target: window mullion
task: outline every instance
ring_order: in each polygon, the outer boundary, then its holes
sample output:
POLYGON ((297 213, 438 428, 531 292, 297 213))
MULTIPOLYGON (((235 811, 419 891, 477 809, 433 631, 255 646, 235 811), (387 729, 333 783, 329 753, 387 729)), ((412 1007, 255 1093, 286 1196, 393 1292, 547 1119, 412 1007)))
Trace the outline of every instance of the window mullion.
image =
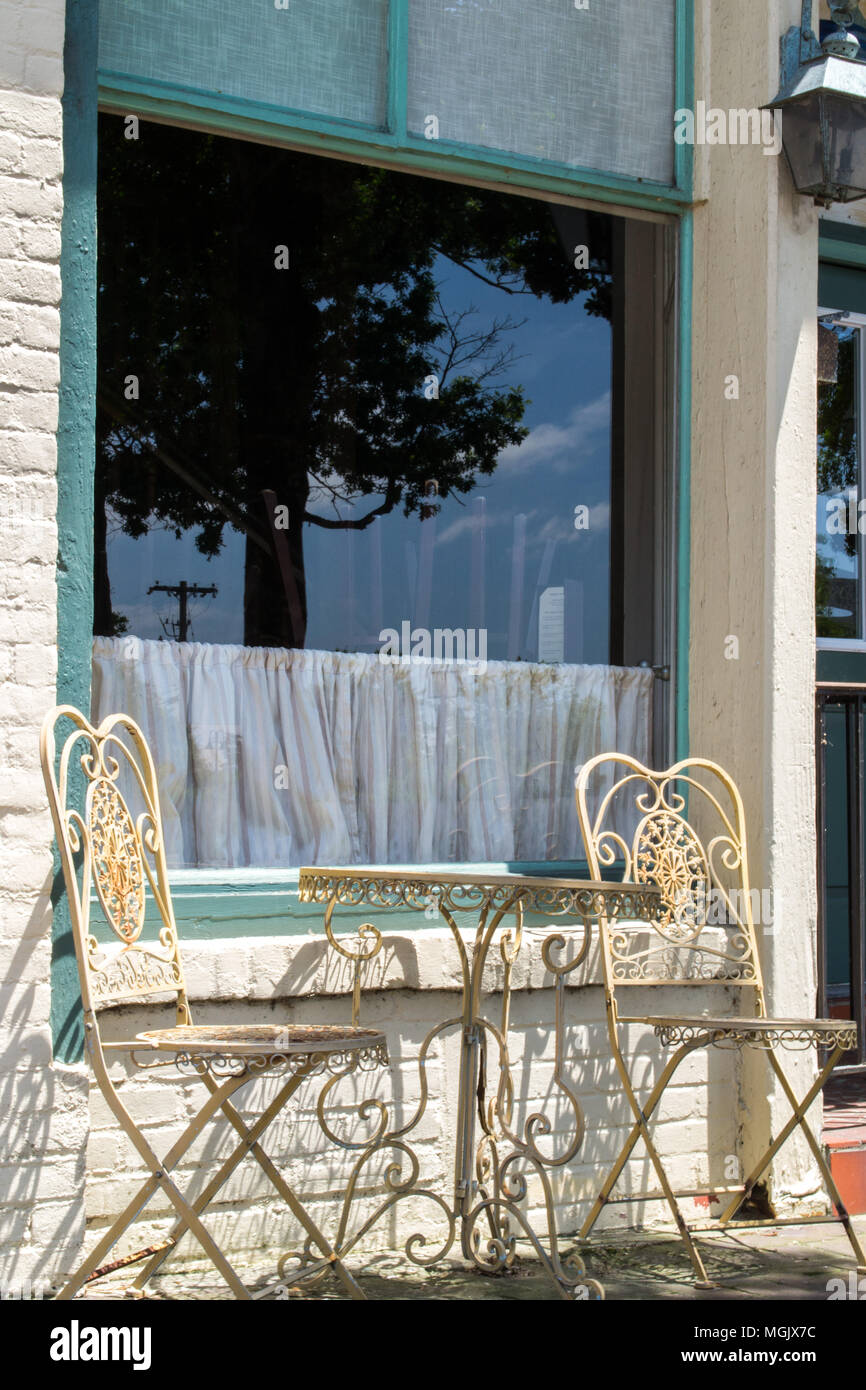
POLYGON ((389 11, 388 52, 387 121, 388 132, 396 137, 399 144, 405 143, 407 131, 409 0, 391 0, 389 11))

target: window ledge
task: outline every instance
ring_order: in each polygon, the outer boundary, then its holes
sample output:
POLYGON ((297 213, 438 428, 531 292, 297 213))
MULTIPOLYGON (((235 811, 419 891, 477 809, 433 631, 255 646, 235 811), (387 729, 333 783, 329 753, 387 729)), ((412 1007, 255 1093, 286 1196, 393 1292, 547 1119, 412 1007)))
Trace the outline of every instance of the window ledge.
MULTIPOLYGON (((284 1007, 297 998, 335 998, 339 1017, 350 1018, 353 964, 332 950, 321 929, 292 935, 248 937, 231 943, 213 940, 193 940, 183 948, 184 975, 195 1018, 204 1005, 245 1002, 284 1007)), ((365 969, 362 979, 363 994, 380 991, 447 992, 459 994, 463 986, 459 955, 450 930, 429 926, 424 932, 385 931, 381 950, 365 969)), ((583 944, 583 928, 562 923, 524 929, 523 947, 512 969, 512 989, 519 993, 552 988, 555 980, 542 961, 541 946, 546 937, 555 933, 566 937, 565 951, 553 954, 554 961, 569 961, 583 944)), ((637 994, 649 1013, 659 1008, 659 994, 678 1012, 708 1009, 706 982, 691 989, 680 986, 649 986, 637 994)), ((564 979, 568 988, 600 987, 603 981, 601 955, 597 933, 593 933, 586 959, 564 979)), ((502 991, 504 976, 503 961, 494 942, 484 971, 482 988, 485 995, 502 991)), ((724 981, 712 990, 712 1008, 719 1008, 719 995, 729 994, 724 981)), ((597 997, 598 1020, 604 1021, 603 999, 600 990, 597 997)), ((474 938, 474 929, 462 933, 468 947, 474 938)), ((350 946, 354 933, 340 933, 341 940, 350 946)), ((365 1019, 362 997, 361 1023, 365 1019)))
MULTIPOLYGON (((324 910, 323 904, 300 902, 298 895, 299 867, 283 869, 260 868, 222 869, 169 869, 169 877, 175 914, 182 941, 195 940, 304 935, 320 928, 324 910)), ((586 861, 563 861, 559 863, 510 863, 423 865, 425 872, 470 872, 542 874, 585 878, 589 876, 586 861)), ((412 934, 432 928, 424 912, 405 909, 377 909, 376 923, 390 933, 401 931, 412 934)), ((334 914, 349 931, 371 916, 369 905, 339 904, 334 914)), ((148 925, 158 926, 157 911, 149 898, 147 916, 148 925)), ((391 869, 423 867, 392 865, 391 869)))
MULTIPOLYGON (((348 1012, 353 981, 353 964, 333 951, 321 930, 294 935, 249 937, 235 942, 196 940, 182 948, 188 994, 193 1005, 226 1000, 286 1001, 297 997, 346 995, 345 1007, 348 1012)), ((385 931, 382 949, 364 971, 362 990, 459 991, 462 987, 460 959, 450 930, 428 925, 426 932, 385 931)), ((575 952, 582 945, 583 929, 557 925, 550 928, 525 930, 523 949, 513 969, 512 988, 518 991, 553 987, 554 978, 541 960, 541 941, 555 930, 572 939, 575 952)), ((592 940, 586 960, 566 979, 569 987, 602 983, 601 962, 597 940, 592 940)), ((502 990, 504 966, 498 950, 493 949, 484 971, 484 992, 502 990)), ((349 945, 353 934, 337 933, 349 945)), ((463 936, 473 940, 474 929, 463 936)))

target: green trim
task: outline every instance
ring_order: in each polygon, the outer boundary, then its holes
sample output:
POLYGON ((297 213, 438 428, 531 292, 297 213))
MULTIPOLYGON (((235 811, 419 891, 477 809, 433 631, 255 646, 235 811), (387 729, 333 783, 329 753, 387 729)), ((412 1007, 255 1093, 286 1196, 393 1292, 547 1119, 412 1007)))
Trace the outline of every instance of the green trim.
POLYGON ((408 6, 393 0, 389 7, 388 55, 387 100, 387 130, 402 144, 407 136, 408 77, 409 40, 408 35, 408 6))
MULTIPOLYGON (((691 486, 692 334, 694 248, 692 210, 687 208, 680 213, 678 229, 678 279, 679 283, 677 341, 676 495, 674 512, 676 531, 675 647, 673 665, 675 679, 674 754, 677 760, 687 757, 690 749, 689 708, 691 486)), ((694 7, 686 0, 677 0, 676 27, 676 47, 675 109, 694 109, 694 7)), ((675 177, 677 186, 688 189, 689 197, 693 196, 694 152, 692 145, 675 145, 675 177)))
POLYGON ((860 267, 849 264, 832 263, 822 260, 819 265, 818 288, 818 303, 820 307, 833 311, 843 310, 847 313, 866 313, 866 265, 860 267))
POLYGON ((866 229, 856 225, 836 223, 822 218, 819 222, 819 260, 830 263, 859 267, 866 267, 866 229))
POLYGON ((847 242, 830 242, 821 237, 819 241, 819 260, 830 264, 846 266, 853 268, 866 268, 866 242, 858 246, 847 242))
MULTIPOLYGON (((225 134, 244 135, 354 157, 362 156, 381 163, 476 181, 489 181, 533 191, 568 194, 617 205, 677 213, 692 197, 694 155, 691 146, 674 144, 674 184, 670 185, 635 177, 623 177, 500 151, 444 141, 432 143, 407 130, 409 43, 409 0, 391 0, 388 23, 388 65, 385 128, 300 111, 113 70, 99 70, 99 104, 107 111, 153 116, 170 123, 192 125, 225 134)), ((676 0, 674 70, 674 110, 693 105, 694 74, 693 11, 689 0, 676 0)))
MULTIPOLYGON (((97 46, 97 0, 67 0, 64 54, 63 136, 64 154, 61 266, 62 284, 57 482, 58 486, 57 637, 58 651, 57 700, 88 711, 90 702, 92 612, 93 470, 95 450, 96 346, 96 257, 97 97, 95 77, 97 46)), ((82 1056, 83 1040, 80 993, 67 904, 60 874, 59 857, 55 857, 51 978, 51 1023, 55 1057, 64 1062, 75 1062, 82 1056)))
POLYGON ((688 756, 690 744, 689 719, 690 584, 691 494, 691 416, 693 264, 693 215, 690 210, 681 217, 679 231, 679 282, 678 365, 677 460, 678 464, 676 522, 677 527, 676 594, 676 721, 675 744, 677 760, 688 756))
MULTIPOLYGON (((178 869, 170 874, 173 905, 181 941, 221 939, 255 936, 293 936, 319 933, 322 925, 322 904, 298 901, 298 869, 284 871, 268 870, 195 871, 178 869)), ((556 863, 534 862, 425 866, 449 872, 519 873, 526 876, 552 874, 565 878, 588 878, 589 869, 585 859, 556 863)), ((383 929, 402 932, 422 930, 431 923, 420 910, 396 909, 383 912, 376 922, 383 929)), ((335 912, 350 929, 369 915, 369 909, 342 903, 335 912)), ((152 900, 148 898, 146 924, 157 926, 159 919, 152 900)), ((605 878, 621 877, 623 867, 621 863, 602 873, 605 878)), ((437 915, 434 925, 442 925, 437 915)))
POLYGON ((856 684, 866 681, 866 652, 837 649, 819 648, 817 652, 817 669, 816 676, 818 681, 824 681, 842 683, 848 682, 856 684))
POLYGON ((482 150, 442 140, 434 143, 408 133, 404 136, 346 121, 314 117, 240 99, 228 98, 117 73, 100 73, 99 107, 121 115, 133 111, 141 117, 154 116, 167 123, 192 126, 222 134, 246 136, 317 151, 370 160, 410 171, 437 172, 452 179, 494 183, 535 191, 547 191, 617 205, 674 213, 690 200, 691 192, 640 179, 625 178, 495 151, 482 150))
MULTIPOLYGON (((675 212, 692 199, 693 153, 691 146, 674 144, 674 185, 632 177, 622 177, 470 145, 439 141, 434 145, 408 130, 409 0, 390 0, 388 24, 387 86, 385 128, 282 107, 112 70, 99 70, 100 102, 103 109, 125 114, 131 110, 177 124, 191 124, 220 133, 244 135, 345 155, 363 156, 384 163, 478 181, 490 180, 531 190, 567 193, 613 204, 675 212)), ((674 109, 693 106, 694 73, 693 8, 688 0, 675 0, 674 109)))
POLYGON ((821 221, 819 227, 818 306, 826 309, 862 313, 866 312, 866 229, 857 226, 821 221))
MULTIPOLYGON (((866 227, 820 219, 819 224, 819 277, 818 304, 822 307, 866 314, 866 227)), ((816 659, 816 677, 818 681, 850 682, 857 683, 866 680, 866 652, 818 647, 816 659)))
MULTIPOLYGON (((683 109, 694 110, 694 9, 690 0, 677 0, 676 17, 675 84, 674 111, 683 109)), ((676 188, 686 190, 691 200, 693 189, 694 151, 691 144, 674 144, 674 179, 676 188)))

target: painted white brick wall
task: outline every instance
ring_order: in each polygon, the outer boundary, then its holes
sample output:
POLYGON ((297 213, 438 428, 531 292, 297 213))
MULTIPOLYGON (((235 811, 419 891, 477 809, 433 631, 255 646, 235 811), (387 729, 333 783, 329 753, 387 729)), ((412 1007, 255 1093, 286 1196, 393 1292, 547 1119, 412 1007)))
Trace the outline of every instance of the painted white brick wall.
POLYGON ((86 1073, 53 1063, 49 1025, 51 829, 37 757, 39 723, 56 698, 56 437, 59 371, 62 138, 61 105, 64 6, 61 0, 6 0, 0 11, 0 679, 3 683, 0 710, 0 948, 0 1293, 43 1285, 71 1262, 82 1239, 83 1157, 88 1124, 86 1073))
MULTIPOLYGON (((183 955, 194 1020, 200 1023, 349 1021, 349 966, 330 953, 321 935, 188 943, 183 955)), ((429 929, 413 934, 388 934, 363 996, 361 1022, 386 1032, 392 1070, 341 1084, 338 1118, 359 1139, 365 1132, 347 1108, 363 1096, 378 1095, 402 1123, 412 1114, 420 1090, 416 1057, 425 1033, 438 1022, 459 1013, 459 968, 453 940, 447 932, 429 929)), ((592 949, 579 985, 566 991, 568 1078, 580 1097, 586 1120, 586 1136, 575 1161, 552 1175, 558 1230, 575 1232, 631 1124, 631 1115, 609 1052, 601 987, 597 951, 592 949)), ((687 1058, 663 1101, 655 1134, 676 1186, 730 1182, 725 1160, 737 1154, 739 1063, 735 1053, 714 1051, 687 1058)), ((553 1120, 553 1135, 539 1146, 564 1151, 570 1132, 570 1108, 554 1084, 553 991, 539 954, 540 937, 531 932, 515 971, 510 1040, 516 1089, 515 1127, 520 1131, 529 1113, 541 1110, 553 1120)), ((264 1146, 306 1198, 322 1228, 333 1232, 338 1216, 338 1195, 350 1171, 345 1156, 324 1141, 314 1118, 318 1082, 305 1085, 269 1131, 264 1146)), ((210 1209, 209 1227, 223 1246, 241 1257, 252 1249, 276 1255, 297 1245, 299 1228, 252 1161, 244 1159, 210 1209)), ((146 1176, 98 1093, 92 1092, 87 1191, 88 1239, 94 1241, 146 1176)), ((434 1042, 428 1067, 430 1092, 427 1113, 414 1134, 424 1179, 446 1198, 453 1183, 454 1130, 457 1105, 458 1031, 434 1042)), ((166 1152, 202 1101, 202 1085, 168 1070, 146 1074, 117 1062, 122 1095, 136 1119, 144 1120, 158 1153, 166 1152)), ((364 1239, 363 1249, 396 1248, 418 1230, 432 1243, 444 1225, 431 1203, 415 1198, 402 1203, 364 1239)), ((226 1128, 215 1126, 177 1170, 181 1183, 198 1191, 232 1147, 226 1128)), ((635 992, 635 1010, 731 1009, 725 989, 635 992)), ((119 1038, 172 1021, 156 1008, 114 1008, 106 1017, 105 1036, 119 1038)), ((666 1208, 655 1204, 609 1206, 597 1230, 669 1223, 666 1208)), ((635 1075, 644 1098, 663 1057, 647 1029, 632 1026, 627 1037, 641 1057, 635 1075)), ((166 1202, 159 1199, 148 1217, 119 1249, 135 1249, 163 1235, 172 1221, 166 1202)), ((618 1192, 654 1189, 658 1183, 640 1146, 618 1192)), ((242 1110, 250 1117, 260 1112, 275 1092, 276 1081, 260 1081, 240 1093, 242 1110)), ((494 962, 485 973, 487 1017, 499 1021, 501 972, 494 962)), ((545 1221, 539 1183, 531 1180, 528 1213, 543 1230, 545 1221)), ((186 1239, 174 1259, 198 1262, 202 1256, 194 1240, 186 1239)), ((486 1093, 492 1095, 497 1075, 491 1054, 486 1093)), ((686 1200, 684 1210, 692 1216, 708 1214, 686 1200)))

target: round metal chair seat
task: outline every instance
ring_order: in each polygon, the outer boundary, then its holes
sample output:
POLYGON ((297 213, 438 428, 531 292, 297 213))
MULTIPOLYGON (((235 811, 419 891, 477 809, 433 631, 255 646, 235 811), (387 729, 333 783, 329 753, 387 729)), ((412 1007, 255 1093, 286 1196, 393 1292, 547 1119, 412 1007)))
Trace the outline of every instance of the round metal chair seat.
POLYGON ((642 1022, 651 1026, 663 1045, 675 1045, 702 1039, 707 1046, 725 1042, 739 1045, 764 1047, 817 1045, 823 1048, 840 1046, 847 1050, 856 1047, 857 1030, 855 1021, 839 1019, 808 1019, 744 1017, 716 1017, 693 1015, 689 1016, 645 1016, 638 1018, 619 1017, 621 1023, 642 1022))
POLYGON ((387 1060, 386 1036, 376 1030, 345 1025, 315 1024, 295 1024, 291 1025, 180 1026, 137 1033, 137 1041, 157 1049, 204 1055, 214 1053, 223 1056, 261 1056, 287 1054, 340 1053, 356 1050, 378 1051, 384 1065, 387 1060))

